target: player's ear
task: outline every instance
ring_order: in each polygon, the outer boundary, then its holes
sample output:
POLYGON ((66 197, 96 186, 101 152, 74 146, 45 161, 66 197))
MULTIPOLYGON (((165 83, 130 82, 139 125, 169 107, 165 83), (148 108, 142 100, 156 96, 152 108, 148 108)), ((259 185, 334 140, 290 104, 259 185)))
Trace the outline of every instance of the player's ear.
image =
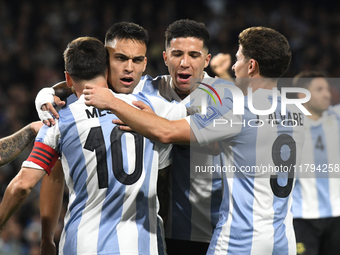
POLYGON ((248 73, 250 77, 255 76, 253 75, 259 74, 259 66, 256 60, 252 59, 250 59, 248 65, 248 73))
POLYGON ((147 64, 147 57, 145 57, 144 60, 144 64, 143 73, 145 71, 147 64))
POLYGON ((166 66, 168 66, 168 62, 167 55, 166 51, 163 51, 163 58, 166 66))
POLYGON ((73 81, 71 77, 67 71, 63 72, 65 73, 65 75, 67 86, 71 88, 73 85, 73 81))
POLYGON ((209 65, 211 58, 211 54, 209 54, 211 53, 207 54, 205 61, 205 63, 204 68, 205 68, 209 65))

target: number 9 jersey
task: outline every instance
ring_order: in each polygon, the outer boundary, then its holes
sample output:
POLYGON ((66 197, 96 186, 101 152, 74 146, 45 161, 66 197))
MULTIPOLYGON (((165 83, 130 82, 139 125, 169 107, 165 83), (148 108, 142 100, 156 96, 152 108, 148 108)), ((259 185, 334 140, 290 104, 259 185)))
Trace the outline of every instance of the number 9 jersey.
MULTIPOLYGON (((303 116, 297 107, 288 105, 286 115, 281 115, 281 98, 277 97, 277 109, 269 115, 256 115, 248 109, 247 96, 244 101, 244 115, 233 115, 233 97, 229 90, 215 87, 219 94, 223 96, 222 105, 208 107, 206 115, 196 114, 187 118, 199 144, 203 145, 218 141, 220 151, 220 164, 213 167, 215 171, 221 171, 223 176, 223 198, 220 210, 220 216, 209 247, 207 254, 237 255, 242 254, 278 254, 291 255, 296 254, 296 246, 292 220, 291 206, 292 202, 291 192, 294 184, 294 167, 300 164, 301 153, 304 140, 303 127, 303 116)), ((260 110, 270 109, 273 103, 272 90, 259 89, 252 93, 254 108, 260 110)))
MULTIPOLYGON (((155 143, 134 132, 126 132, 119 129, 117 125, 111 122, 118 117, 108 111, 86 106, 83 94, 78 100, 59 111, 60 118, 52 128, 45 126, 40 130, 30 157, 23 164, 27 166, 47 170, 52 167, 50 162, 58 153, 61 157, 66 183, 69 189, 69 201, 68 210, 65 217, 64 228, 60 241, 59 254, 163 254, 165 247, 161 233, 163 228, 161 219, 157 217, 159 207, 156 192, 156 185, 158 170, 170 164, 168 155, 158 155, 163 145, 155 143)), ((152 108, 157 115, 172 120, 180 119, 186 116, 186 109, 183 105, 169 102, 159 97, 140 94, 134 95, 114 94, 119 98, 130 104, 134 101, 141 100, 152 108)))

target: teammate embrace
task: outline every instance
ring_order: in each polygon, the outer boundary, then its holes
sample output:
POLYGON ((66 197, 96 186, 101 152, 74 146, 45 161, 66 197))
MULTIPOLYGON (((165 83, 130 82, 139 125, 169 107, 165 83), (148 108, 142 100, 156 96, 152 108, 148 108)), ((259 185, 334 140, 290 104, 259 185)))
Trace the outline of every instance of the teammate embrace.
MULTIPOLYGON (((148 41, 147 31, 136 24, 125 22, 116 23, 108 30, 105 40, 109 64, 104 46, 95 38, 78 38, 70 43, 64 54, 67 85, 76 93, 77 98, 69 94, 66 106, 57 113, 52 107, 54 89, 44 90, 37 98, 39 115, 52 126, 44 126, 39 133, 33 151, 21 170, 9 186, 0 207, 0 219, 1 227, 18 207, 34 185, 46 173, 52 173, 44 182, 53 180, 53 162, 61 157, 65 179, 70 191, 70 200, 60 245, 60 254, 201 254, 296 254, 296 246, 291 208, 294 183, 294 171, 276 172, 241 171, 242 167, 261 166, 286 166, 291 169, 300 164, 304 139, 303 117, 300 110, 293 105, 284 109, 291 116, 298 116, 300 125, 275 124, 268 122, 268 115, 255 115, 246 103, 243 115, 234 114, 233 103, 235 99, 231 91, 234 85, 228 81, 209 77, 203 70, 210 62, 209 45, 209 34, 204 24, 189 20, 180 20, 171 24, 166 31, 165 49, 163 56, 170 74, 157 77, 141 76, 147 64, 146 53, 148 41), (161 171, 159 176, 165 175, 169 193, 161 202, 165 224, 166 250, 162 218, 157 215, 159 209, 156 191, 158 170, 169 166, 172 160, 172 168, 169 173, 161 171), (205 172, 195 173, 195 167, 204 165, 232 166, 235 170, 221 174, 205 172), (244 124, 231 126, 213 125, 216 120, 243 124, 256 119, 262 126, 244 124), (218 93, 222 103, 214 105, 204 84, 218 93), (43 104, 59 119, 55 120, 39 109, 43 104), (200 113, 202 98, 209 102, 206 113, 200 113), (186 117, 187 108, 193 114, 186 117), (123 121, 128 127, 119 125, 123 121)), ((270 109, 273 103, 272 91, 277 85, 278 80, 288 69, 291 59, 291 52, 287 39, 277 31, 263 27, 251 27, 239 33, 239 48, 236 54, 236 62, 232 68, 236 77, 235 84, 245 95, 244 102, 248 98, 246 92, 248 87, 252 88, 252 101, 255 109, 270 109)), ((50 245, 42 252, 54 254, 53 243, 46 232, 53 233, 58 210, 50 211, 52 215, 48 227, 43 229, 43 241, 50 245)), ((282 116, 282 103, 279 95, 273 116, 282 116)), ((52 185, 48 185, 42 194, 45 198, 54 191, 52 185)))

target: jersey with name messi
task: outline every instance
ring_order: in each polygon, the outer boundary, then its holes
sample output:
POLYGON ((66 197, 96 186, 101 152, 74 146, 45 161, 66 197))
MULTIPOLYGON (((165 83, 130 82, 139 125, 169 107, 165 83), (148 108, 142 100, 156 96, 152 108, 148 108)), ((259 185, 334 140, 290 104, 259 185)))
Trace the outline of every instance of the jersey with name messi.
MULTIPOLYGON (((78 101, 59 111, 60 119, 54 127, 49 128, 44 127, 39 133, 35 143, 41 143, 60 153, 66 182, 70 192, 68 210, 65 217, 64 229, 60 241, 60 254, 163 254, 165 245, 156 237, 160 227, 157 221, 158 203, 156 192, 156 185, 158 169, 167 166, 166 162, 160 162, 156 144, 136 133, 121 131, 111 120, 117 117, 108 111, 103 111, 85 105, 83 94, 78 101)), ((134 101, 141 100, 148 105, 160 116, 173 120, 183 118, 186 114, 186 109, 183 105, 167 102, 163 98, 140 94, 132 95, 114 94, 119 98, 130 104, 134 101)), ((168 157, 164 157, 166 161, 168 157)))
MULTIPOLYGON (((275 254, 279 255, 296 254, 296 246, 292 220, 291 206, 292 200, 291 192, 294 184, 294 166, 300 164, 300 160, 304 137, 303 130, 303 117, 298 107, 287 105, 287 115, 282 115, 281 106, 281 98, 277 96, 277 107, 274 112, 268 115, 256 115, 249 110, 248 103, 248 96, 244 97, 244 115, 233 115, 233 104, 234 98, 228 88, 216 89, 223 96, 222 105, 208 107, 206 115, 196 114, 187 118, 200 146, 218 141, 220 149, 220 168, 223 174, 223 198, 220 210, 220 218, 212 238, 207 254, 237 255, 242 254, 275 254)), ((271 90, 258 89, 252 95, 254 108, 260 110, 270 109, 274 100, 271 90)))
POLYGON ((305 117, 305 142, 303 150, 301 166, 297 169, 298 177, 293 192, 293 212, 294 218, 313 219, 332 217, 340 217, 340 105, 337 105, 324 112, 321 118, 315 121, 308 117, 305 117))

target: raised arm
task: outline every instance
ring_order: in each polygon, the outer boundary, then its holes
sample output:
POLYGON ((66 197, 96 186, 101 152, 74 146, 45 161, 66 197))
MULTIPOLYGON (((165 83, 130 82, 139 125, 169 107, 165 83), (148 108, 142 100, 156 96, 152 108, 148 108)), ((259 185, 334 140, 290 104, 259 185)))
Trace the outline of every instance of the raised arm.
POLYGON ((54 242, 54 238, 55 232, 59 219, 62 206, 63 195, 64 189, 64 175, 61 164, 59 159, 56 164, 52 170, 50 176, 44 176, 41 186, 40 193, 40 211, 42 227, 41 246, 41 254, 48 255, 56 255, 56 247, 54 242))
MULTIPOLYGON (((120 119, 134 130, 144 136, 152 140, 161 142, 162 143, 177 143, 190 144, 190 126, 186 120, 184 119, 174 121, 170 121, 161 117, 137 109, 117 98, 107 89, 96 86, 87 83, 83 92, 85 95, 86 105, 90 105, 100 109, 110 110, 120 119)), ((193 143, 195 141, 195 137, 193 134, 192 141, 193 143)))
POLYGON ((30 124, 26 126, 14 134, 4 138, 0 139, 0 166, 2 166, 8 163, 17 157, 35 138, 38 132, 43 124, 39 121, 30 124))
POLYGON ((230 72, 231 68, 231 63, 232 63, 230 54, 227 54, 219 53, 211 59, 210 64, 211 69, 217 77, 224 79, 226 79, 233 80, 230 78, 232 78, 229 72, 230 72))

